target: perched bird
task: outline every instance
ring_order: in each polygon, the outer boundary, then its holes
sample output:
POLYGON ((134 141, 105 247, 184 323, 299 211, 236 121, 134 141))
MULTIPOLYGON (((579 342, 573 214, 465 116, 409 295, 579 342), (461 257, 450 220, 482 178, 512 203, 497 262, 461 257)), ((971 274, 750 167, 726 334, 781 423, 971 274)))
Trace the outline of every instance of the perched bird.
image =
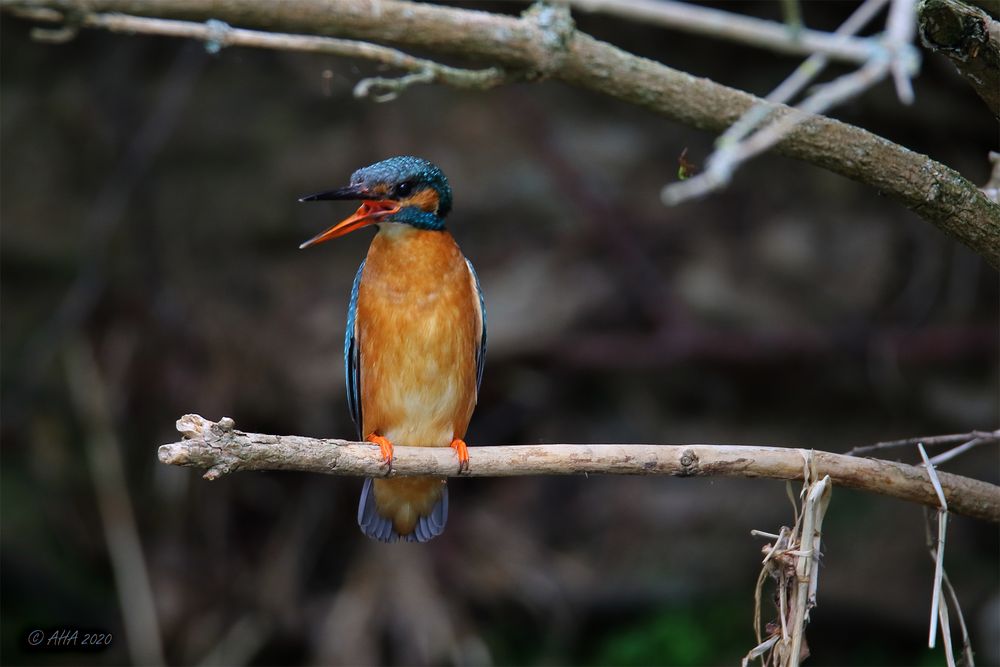
MULTIPOLYGON (((386 465, 391 467, 394 445, 437 447, 451 446, 457 453, 460 469, 467 469, 469 459, 464 437, 477 400, 486 347, 486 311, 477 275, 444 225, 452 204, 452 193, 444 173, 435 165, 417 157, 394 157, 357 170, 346 187, 304 197, 299 201, 356 200, 363 202, 354 214, 299 246, 306 248, 372 224, 379 229, 354 279, 348 314, 344 350, 348 403, 360 437, 379 446, 386 465)), ((428 477, 365 480, 358 511, 359 528, 368 536, 379 541, 427 541, 443 532, 448 513, 448 492, 445 479, 428 477)))

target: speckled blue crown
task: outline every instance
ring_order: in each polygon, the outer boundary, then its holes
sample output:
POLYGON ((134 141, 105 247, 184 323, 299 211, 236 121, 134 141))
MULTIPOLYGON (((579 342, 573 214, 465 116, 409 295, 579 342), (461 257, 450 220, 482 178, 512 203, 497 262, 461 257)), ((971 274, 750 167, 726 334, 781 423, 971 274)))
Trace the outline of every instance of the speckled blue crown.
POLYGON ((351 185, 372 185, 379 183, 399 184, 407 181, 414 185, 425 184, 434 188, 439 197, 437 216, 444 219, 452 207, 452 193, 446 176, 436 165, 424 159, 412 156, 397 156, 373 164, 355 171, 351 178, 351 185))

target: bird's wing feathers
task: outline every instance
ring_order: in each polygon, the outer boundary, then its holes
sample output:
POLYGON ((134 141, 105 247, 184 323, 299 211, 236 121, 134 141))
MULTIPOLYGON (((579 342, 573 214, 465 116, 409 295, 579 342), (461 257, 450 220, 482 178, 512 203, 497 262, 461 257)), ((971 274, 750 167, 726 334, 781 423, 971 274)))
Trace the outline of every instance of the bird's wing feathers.
POLYGON ((348 404, 351 416, 356 426, 359 440, 364 437, 362 415, 360 379, 359 347, 356 335, 356 319, 359 288, 366 261, 362 261, 354 279, 350 298, 344 345, 344 357, 348 404))
POLYGON ((479 308, 482 332, 479 344, 475 351, 477 381, 476 385, 478 397, 479 387, 481 383, 485 359, 487 343, 487 320, 485 303, 483 294, 477 274, 471 262, 466 257, 466 260, 479 301, 479 308))

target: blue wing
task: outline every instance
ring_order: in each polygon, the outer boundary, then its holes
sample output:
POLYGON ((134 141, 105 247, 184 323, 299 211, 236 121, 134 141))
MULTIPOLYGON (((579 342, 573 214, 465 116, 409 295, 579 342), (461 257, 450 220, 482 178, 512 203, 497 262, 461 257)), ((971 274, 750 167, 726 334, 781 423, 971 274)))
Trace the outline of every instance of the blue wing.
POLYGON ((483 294, 477 274, 471 262, 466 257, 466 262, 470 271, 478 297, 482 324, 482 333, 479 345, 475 351, 476 364, 477 370, 477 395, 481 384, 487 345, 487 319, 485 303, 483 294))
POLYGON ((362 261, 354 279, 350 298, 344 344, 344 358, 348 405, 351 416, 356 426, 359 441, 364 437, 362 416, 360 381, 359 347, 356 337, 356 324, 357 304, 360 284, 366 261, 362 261))

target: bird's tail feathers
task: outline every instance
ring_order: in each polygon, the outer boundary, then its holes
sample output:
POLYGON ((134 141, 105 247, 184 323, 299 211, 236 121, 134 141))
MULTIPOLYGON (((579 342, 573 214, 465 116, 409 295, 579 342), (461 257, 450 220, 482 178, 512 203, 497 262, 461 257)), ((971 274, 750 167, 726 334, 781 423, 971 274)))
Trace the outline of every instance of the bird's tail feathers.
POLYGON ((407 541, 412 542, 426 542, 443 532, 448 516, 448 490, 444 479, 418 477, 416 478, 376 479, 369 478, 365 480, 359 504, 358 523, 363 533, 369 537, 381 542, 407 541))

